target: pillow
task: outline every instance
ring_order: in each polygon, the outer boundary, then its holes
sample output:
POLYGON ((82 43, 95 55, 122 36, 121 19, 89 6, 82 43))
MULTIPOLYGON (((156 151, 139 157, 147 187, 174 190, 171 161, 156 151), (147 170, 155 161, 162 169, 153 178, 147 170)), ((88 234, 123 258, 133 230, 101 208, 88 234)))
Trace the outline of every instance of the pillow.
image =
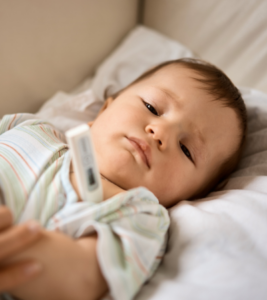
POLYGON ((92 83, 92 89, 97 98, 103 100, 107 97, 112 95, 132 82, 143 73, 149 69, 165 61, 185 57, 197 57, 191 51, 181 44, 155 31, 144 26, 138 26, 133 30, 132 30, 122 43, 115 50, 98 68, 92 83))

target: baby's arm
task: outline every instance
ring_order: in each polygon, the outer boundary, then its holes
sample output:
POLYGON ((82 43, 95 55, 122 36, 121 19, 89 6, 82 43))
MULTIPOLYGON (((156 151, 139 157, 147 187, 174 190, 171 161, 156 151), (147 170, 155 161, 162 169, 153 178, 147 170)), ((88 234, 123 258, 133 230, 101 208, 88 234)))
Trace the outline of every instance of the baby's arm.
POLYGON ((15 257, 12 261, 24 260, 26 258, 30 258, 40 262, 44 268, 42 274, 34 280, 8 292, 17 297, 24 300, 48 300, 67 300, 100 299, 108 290, 107 284, 100 270, 96 254, 97 236, 93 235, 75 240, 73 240, 65 235, 57 232, 51 232, 44 230, 42 233, 42 238, 34 245, 15 257))

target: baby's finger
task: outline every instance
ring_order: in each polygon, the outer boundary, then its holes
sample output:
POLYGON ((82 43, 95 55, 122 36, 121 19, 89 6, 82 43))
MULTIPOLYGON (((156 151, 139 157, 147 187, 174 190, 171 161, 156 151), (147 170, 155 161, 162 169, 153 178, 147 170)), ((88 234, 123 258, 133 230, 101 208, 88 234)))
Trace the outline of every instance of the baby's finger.
POLYGON ((24 249, 40 237, 41 228, 39 224, 35 221, 31 221, 27 223, 22 225, 10 227, 4 231, 0 232, 0 261, 8 258, 17 253, 18 253, 24 249))
POLYGON ((5 206, 0 206, 0 232, 8 227, 12 225, 12 214, 10 210, 5 206))
POLYGON ((28 281, 35 276, 41 272, 42 268, 42 267, 39 263, 35 262, 29 262, 25 263, 19 263, 8 266, 0 269, 0 293, 2 292, 11 290, 28 281))

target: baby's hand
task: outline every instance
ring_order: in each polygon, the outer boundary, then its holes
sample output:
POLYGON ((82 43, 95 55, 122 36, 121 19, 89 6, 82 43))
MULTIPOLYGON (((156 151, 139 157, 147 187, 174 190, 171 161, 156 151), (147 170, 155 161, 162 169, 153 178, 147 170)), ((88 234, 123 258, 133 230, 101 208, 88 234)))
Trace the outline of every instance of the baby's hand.
POLYGON ((101 178, 103 190, 103 200, 106 200, 112 197, 117 194, 121 193, 126 191, 124 190, 108 180, 104 177, 101 174, 101 178))

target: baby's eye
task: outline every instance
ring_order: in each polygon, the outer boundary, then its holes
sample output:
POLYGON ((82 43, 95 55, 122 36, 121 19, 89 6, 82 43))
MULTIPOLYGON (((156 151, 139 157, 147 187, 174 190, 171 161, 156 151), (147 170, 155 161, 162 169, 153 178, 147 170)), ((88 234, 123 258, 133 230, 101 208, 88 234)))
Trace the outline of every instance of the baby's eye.
POLYGON ((158 112, 157 111, 152 105, 148 103, 143 100, 144 105, 146 106, 149 111, 151 111, 152 114, 153 112, 153 114, 158 116, 158 112))
POLYGON ((192 159, 191 155, 189 151, 186 147, 185 145, 184 147, 184 145, 180 143, 180 146, 185 155, 191 160, 192 160, 192 159))

